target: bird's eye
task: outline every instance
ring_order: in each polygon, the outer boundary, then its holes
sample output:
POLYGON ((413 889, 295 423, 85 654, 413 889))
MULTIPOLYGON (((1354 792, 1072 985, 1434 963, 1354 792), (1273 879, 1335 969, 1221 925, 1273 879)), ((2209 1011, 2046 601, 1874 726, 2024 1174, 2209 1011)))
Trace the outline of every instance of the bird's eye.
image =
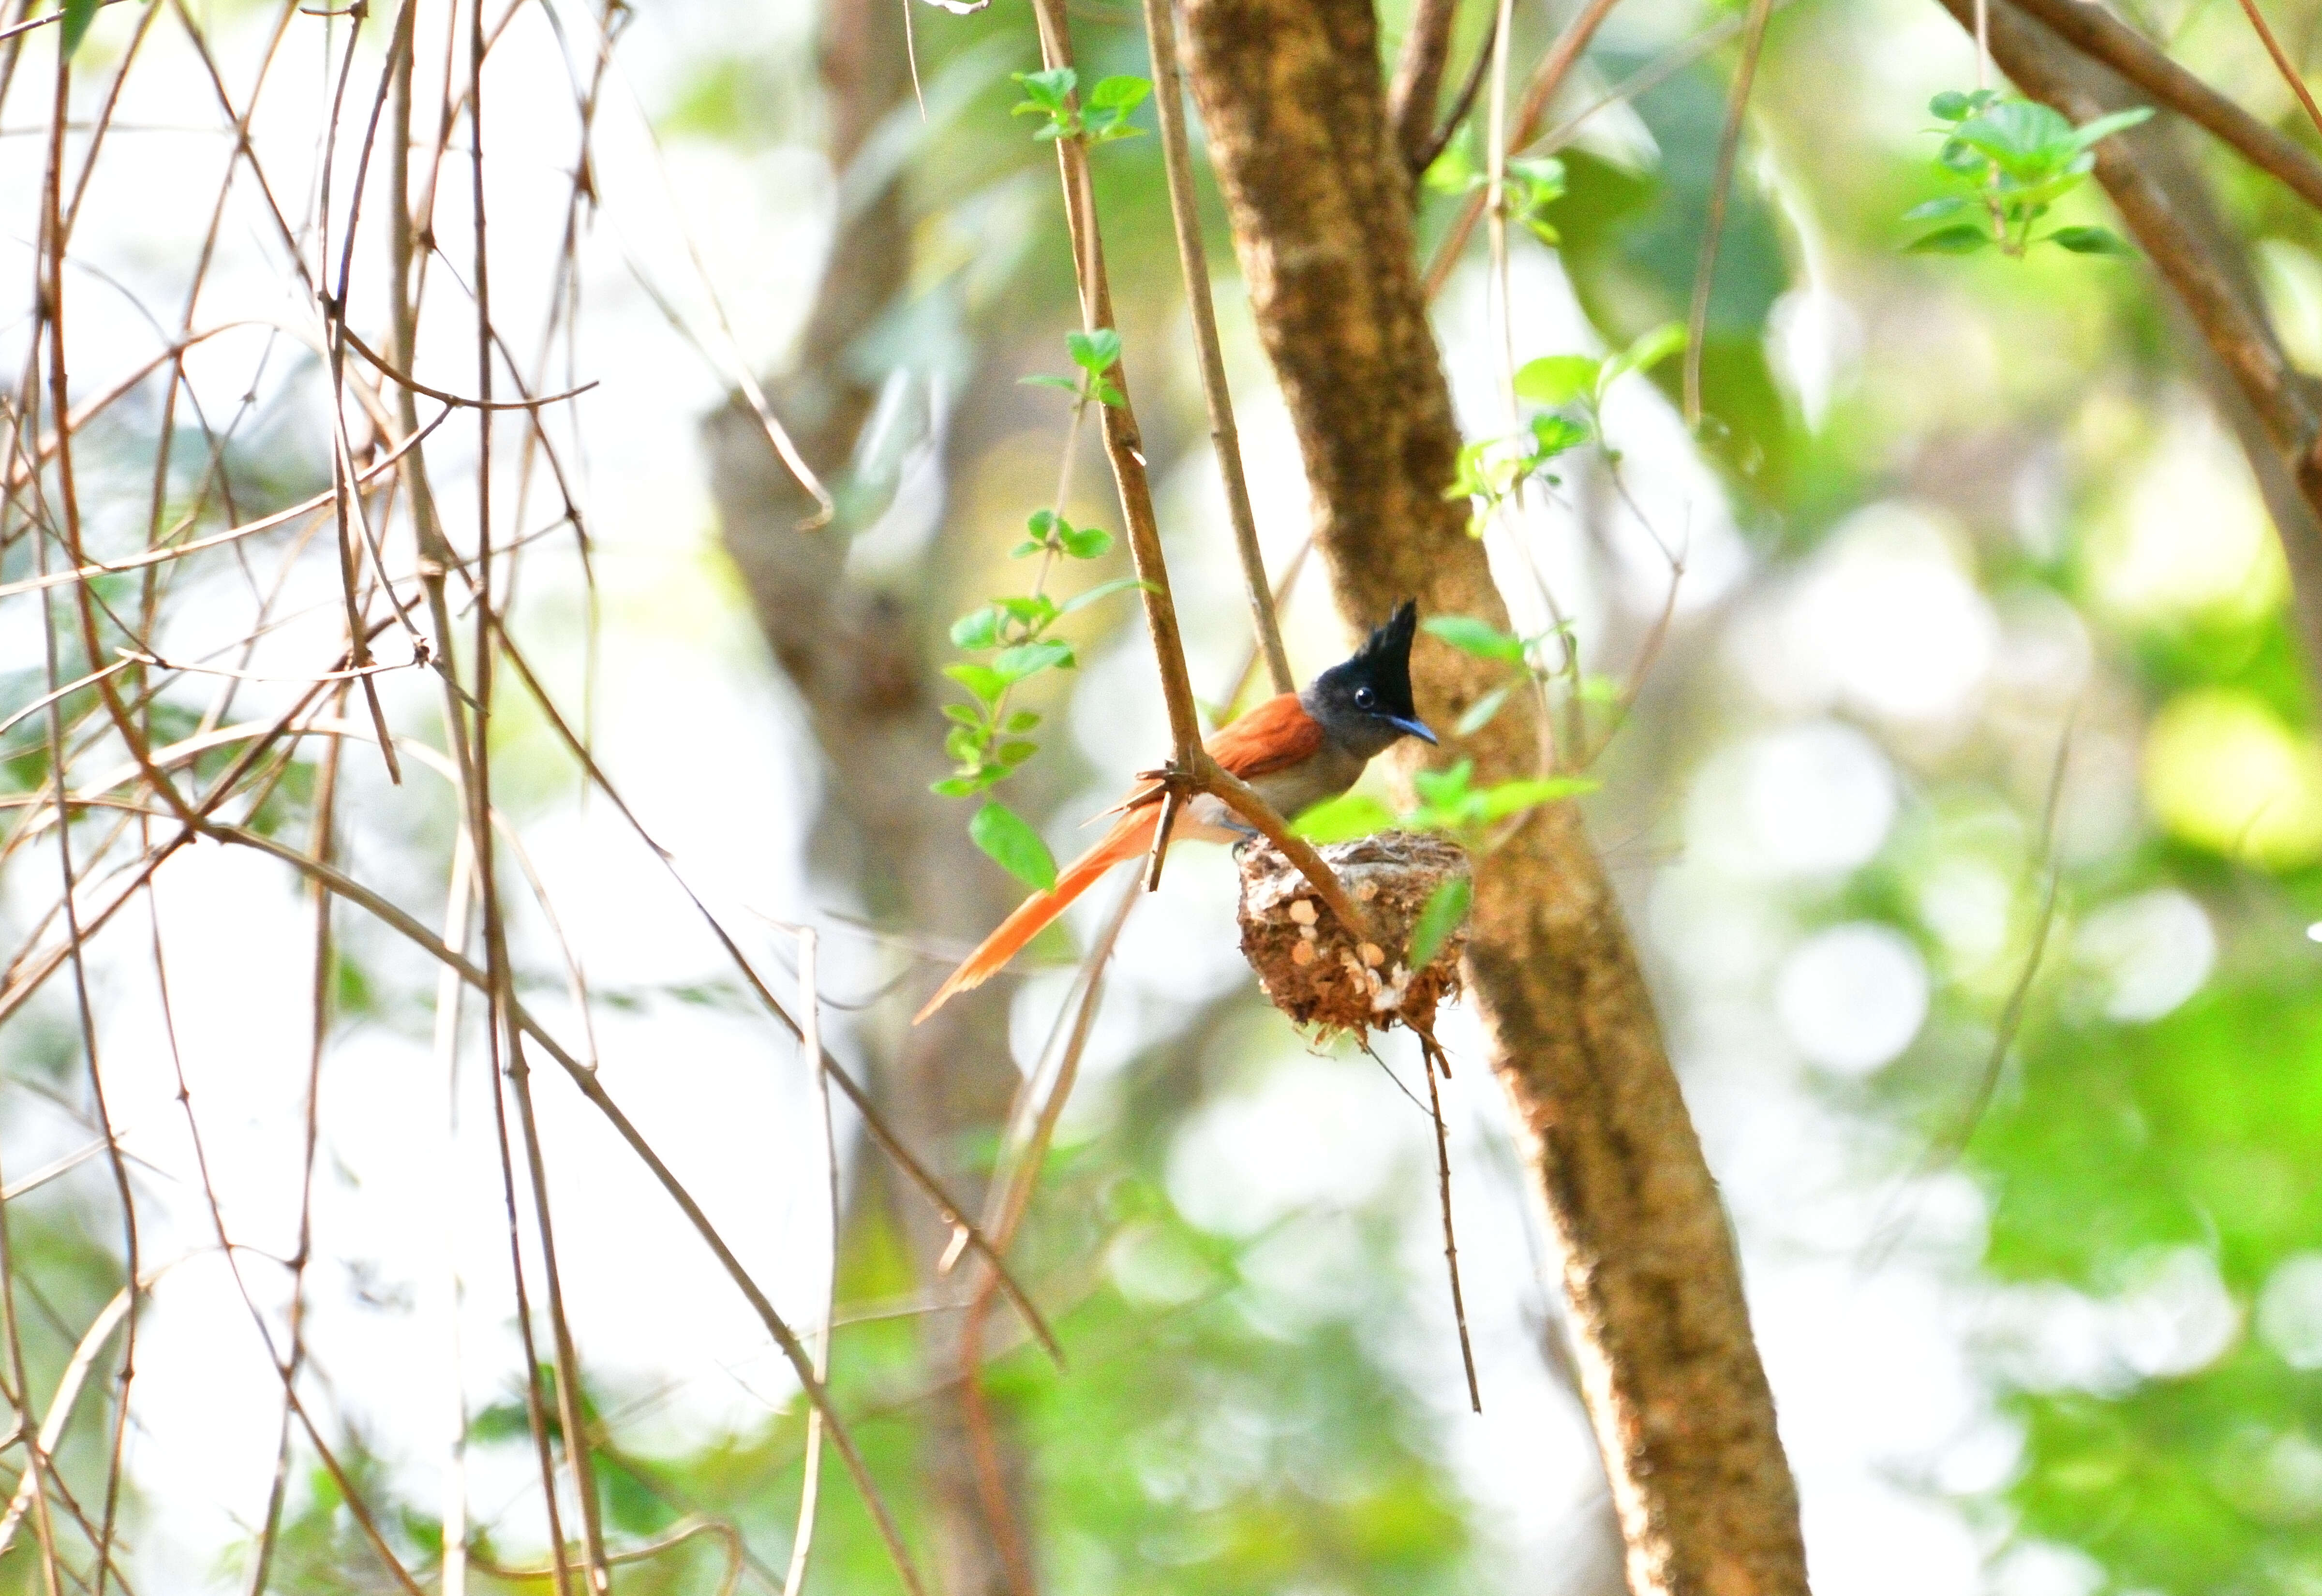
POLYGON ((1375 692, 1370 687, 1361 687, 1355 691, 1353 701, 1358 709, 1368 711, 1374 709, 1376 705, 1376 697, 1375 692))

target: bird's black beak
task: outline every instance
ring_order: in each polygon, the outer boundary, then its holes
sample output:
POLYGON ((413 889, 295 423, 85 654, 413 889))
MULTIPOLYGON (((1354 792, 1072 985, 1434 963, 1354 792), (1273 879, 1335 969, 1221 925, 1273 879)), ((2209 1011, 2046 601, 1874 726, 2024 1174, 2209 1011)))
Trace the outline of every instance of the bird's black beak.
POLYGON ((1405 734, 1415 736, 1433 746, 1440 743, 1435 734, 1422 722, 1414 717, 1388 716, 1388 723, 1405 734))

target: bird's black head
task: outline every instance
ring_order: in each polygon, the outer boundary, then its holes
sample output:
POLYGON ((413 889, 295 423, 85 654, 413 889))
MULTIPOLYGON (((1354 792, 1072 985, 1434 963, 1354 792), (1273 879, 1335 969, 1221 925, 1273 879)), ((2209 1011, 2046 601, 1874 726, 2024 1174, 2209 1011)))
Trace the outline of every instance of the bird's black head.
POLYGON ((1334 741, 1368 759, 1408 734, 1434 744, 1437 737, 1415 715, 1408 660, 1417 624, 1415 603, 1405 600, 1349 659, 1320 673, 1302 695, 1306 707, 1334 741))

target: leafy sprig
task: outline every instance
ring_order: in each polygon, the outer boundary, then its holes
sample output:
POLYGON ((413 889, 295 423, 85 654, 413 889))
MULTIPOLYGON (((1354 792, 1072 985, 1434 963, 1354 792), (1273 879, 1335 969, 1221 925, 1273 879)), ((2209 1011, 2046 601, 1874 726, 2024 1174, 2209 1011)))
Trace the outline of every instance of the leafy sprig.
POLYGON ((1938 171, 1962 190, 1925 202, 1904 214, 1905 222, 1940 221, 1981 212, 1981 220, 1957 220, 1923 235, 1907 246, 1910 252, 1965 255, 1992 247, 2016 259, 2045 242, 2081 255, 2133 255, 2133 248, 2107 227, 2086 225, 2061 226, 2036 235, 2034 230, 2060 199, 2086 182, 2094 167, 2094 147, 2105 138, 2141 123, 2153 114, 2152 107, 2136 107, 2095 119, 2077 127, 2055 109, 2037 102, 1979 90, 1972 93, 1947 91, 1930 101, 1929 111, 1948 125, 1934 163, 1938 171))
POLYGON ((1028 594, 999 597, 955 620, 949 638, 963 652, 991 656, 946 665, 944 673, 968 691, 970 702, 946 704, 942 712, 954 723, 946 738, 946 752, 955 762, 953 774, 932 784, 933 790, 946 797, 986 797, 968 829, 977 846, 1019 879, 1043 890, 1054 886, 1055 859, 1034 827, 989 793, 1036 754, 1040 744, 1029 735, 1042 724, 1038 712, 1010 708, 1008 701, 1017 685, 1047 670, 1076 667, 1076 652, 1068 642, 1047 634, 1062 618, 1112 595, 1141 585, 1135 577, 1109 579, 1061 602, 1044 591, 1048 570, 1057 557, 1092 561, 1109 552, 1114 540, 1103 529, 1075 527, 1061 515, 1043 508, 1028 518, 1028 536, 1013 552, 1016 557, 1043 556, 1039 574, 1028 594))
MULTIPOLYGON (((1601 407, 1607 392, 1623 376, 1649 368, 1683 348, 1687 336, 1682 324, 1671 323, 1650 330, 1617 353, 1600 358, 1577 354, 1543 356, 1528 362, 1515 372, 1513 385, 1518 399, 1539 407, 1521 432, 1465 444, 1458 455, 1455 478, 1444 497, 1471 499, 1470 535, 1480 537, 1494 513, 1528 480, 1540 479, 1554 487, 1559 480, 1548 468, 1557 457, 1603 434, 1601 407), (1576 407, 1582 413, 1578 419, 1565 413, 1576 407)), ((1606 446, 1605 458, 1617 465, 1620 454, 1606 446)))
POLYGON ((1071 67, 1060 67, 1038 72, 1011 74, 1026 97, 1012 108, 1011 115, 1038 115, 1044 119, 1033 136, 1045 141, 1076 136, 1093 145, 1141 135, 1142 130, 1129 123, 1129 114, 1152 92, 1149 80, 1131 76, 1113 76, 1098 80, 1077 106, 1074 101, 1079 78, 1071 67))
POLYGON ((1066 334, 1067 353, 1080 375, 1039 374, 1019 379, 1023 385, 1054 388, 1074 395, 1078 402, 1094 401, 1117 407, 1126 404, 1125 396, 1109 375, 1120 361, 1122 341, 1117 329, 1102 327, 1086 333, 1075 332, 1066 334))
MULTIPOLYGON (((1511 159, 1504 165, 1502 181, 1502 208, 1508 221, 1532 233, 1541 242, 1552 248, 1560 245, 1560 234, 1544 214, 1550 205, 1566 193, 1566 172, 1562 162, 1551 157, 1511 159)), ((1447 145, 1424 176, 1427 186, 1440 192, 1458 196, 1489 187, 1489 172, 1476 160, 1472 132, 1465 132, 1447 145)))

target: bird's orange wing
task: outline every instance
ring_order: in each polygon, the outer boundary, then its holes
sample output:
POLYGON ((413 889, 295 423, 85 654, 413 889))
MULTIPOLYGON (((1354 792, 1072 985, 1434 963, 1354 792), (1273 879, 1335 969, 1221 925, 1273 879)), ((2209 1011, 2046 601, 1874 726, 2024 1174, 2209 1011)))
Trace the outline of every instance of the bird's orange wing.
POLYGON ((1222 768, 1247 781, 1295 764, 1317 753, 1324 743, 1324 732, 1321 723, 1309 715, 1295 694, 1286 693, 1269 698, 1206 739, 1205 748, 1222 768))

